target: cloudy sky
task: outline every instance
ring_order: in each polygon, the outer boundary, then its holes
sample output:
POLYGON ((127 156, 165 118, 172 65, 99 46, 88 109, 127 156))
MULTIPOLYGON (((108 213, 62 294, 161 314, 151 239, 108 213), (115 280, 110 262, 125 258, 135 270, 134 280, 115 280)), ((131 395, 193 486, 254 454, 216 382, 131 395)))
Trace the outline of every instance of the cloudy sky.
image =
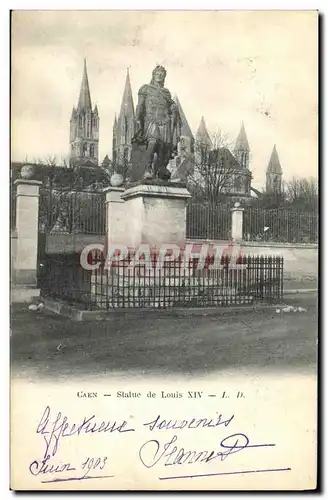
POLYGON ((248 12, 156 12, 80 11, 22 11, 13 13, 12 28, 12 160, 24 161, 56 154, 59 159, 68 155, 69 123, 72 107, 77 104, 82 75, 84 56, 87 60, 89 81, 93 103, 98 105, 100 117, 100 161, 107 154, 111 155, 112 128, 115 112, 119 112, 127 67, 129 67, 135 103, 139 86, 150 81, 152 68, 157 64, 163 64, 167 69, 166 85, 173 94, 177 94, 192 129, 195 133, 203 114, 210 133, 220 128, 234 141, 243 119, 252 153, 253 186, 261 188, 265 179, 265 170, 274 144, 276 143, 285 178, 317 175, 317 12, 272 12, 268 11, 248 12))

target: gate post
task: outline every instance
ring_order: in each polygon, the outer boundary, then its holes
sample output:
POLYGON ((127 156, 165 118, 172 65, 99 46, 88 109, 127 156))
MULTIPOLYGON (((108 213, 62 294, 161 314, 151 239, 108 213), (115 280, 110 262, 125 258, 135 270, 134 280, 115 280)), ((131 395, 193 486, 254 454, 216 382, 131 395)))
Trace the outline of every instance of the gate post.
POLYGON ((37 264, 38 242, 38 227, 39 205, 39 188, 42 183, 41 181, 22 178, 15 181, 16 191, 16 232, 17 236, 16 251, 13 273, 13 277, 15 285, 32 288, 36 288, 37 284, 37 264))
POLYGON ((108 246, 115 243, 120 244, 126 244, 125 224, 126 212, 126 208, 124 205, 124 201, 121 197, 121 195, 124 191, 124 187, 116 187, 110 186, 103 189, 106 197, 106 220, 107 238, 107 242, 108 246))
POLYGON ((239 202, 236 202, 231 210, 231 236, 232 240, 238 242, 238 241, 242 241, 243 237, 243 216, 244 208, 241 207, 239 202))

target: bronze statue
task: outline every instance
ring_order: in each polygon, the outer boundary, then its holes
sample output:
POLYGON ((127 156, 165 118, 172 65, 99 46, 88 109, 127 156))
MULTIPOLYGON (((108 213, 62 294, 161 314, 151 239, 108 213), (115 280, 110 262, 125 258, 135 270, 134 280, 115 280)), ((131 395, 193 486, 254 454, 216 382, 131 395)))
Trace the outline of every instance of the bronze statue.
POLYGON ((169 161, 176 154, 181 128, 181 122, 177 107, 171 97, 169 90, 164 87, 166 72, 165 68, 161 66, 156 66, 152 73, 152 79, 150 84, 146 84, 141 87, 138 94, 138 103, 136 111, 136 131, 132 141, 132 180, 151 179, 157 178, 163 180, 168 180, 171 174, 167 167, 169 161))

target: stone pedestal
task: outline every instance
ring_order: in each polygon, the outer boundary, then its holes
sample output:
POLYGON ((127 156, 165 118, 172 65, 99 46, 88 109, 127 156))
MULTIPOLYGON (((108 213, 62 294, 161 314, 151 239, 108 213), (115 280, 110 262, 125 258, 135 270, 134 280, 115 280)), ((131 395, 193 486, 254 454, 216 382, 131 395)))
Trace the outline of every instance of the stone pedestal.
POLYGON ((175 244, 179 246, 184 246, 186 238, 186 202, 191 196, 184 184, 174 184, 143 181, 126 189, 122 195, 125 202, 126 226, 127 245, 137 249, 141 244, 147 244, 153 247, 157 247, 163 244, 175 244))
POLYGON ((236 202, 234 206, 235 207, 231 209, 231 234, 232 240, 238 242, 242 241, 243 237, 243 216, 244 208, 241 207, 239 202, 236 202))
POLYGON ((34 180, 19 179, 15 181, 16 189, 16 254, 13 273, 14 283, 18 285, 36 287, 37 281, 37 263, 38 241, 38 222, 39 200, 39 188, 42 182, 34 180))
POLYGON ((121 196, 124 191, 124 187, 113 187, 111 186, 104 189, 106 197, 106 223, 107 231, 108 245, 115 243, 124 245, 126 239, 125 216, 126 208, 123 200, 121 196))

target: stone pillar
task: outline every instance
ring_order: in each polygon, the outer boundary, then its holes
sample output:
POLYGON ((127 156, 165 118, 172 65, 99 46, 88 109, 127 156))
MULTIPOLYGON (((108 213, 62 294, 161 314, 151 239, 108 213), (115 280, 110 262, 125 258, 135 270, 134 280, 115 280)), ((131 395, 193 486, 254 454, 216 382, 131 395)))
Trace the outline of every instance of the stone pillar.
POLYGON ((106 196, 106 213, 107 241, 108 245, 115 243, 122 244, 126 244, 125 227, 125 222, 126 208, 123 200, 121 196, 124 191, 124 187, 117 187, 109 186, 104 189, 106 196))
POLYGON ((37 264, 38 242, 38 226, 39 204, 39 188, 42 182, 28 179, 18 179, 15 181, 16 189, 16 232, 17 236, 16 249, 16 254, 13 277, 16 285, 36 288, 37 282, 37 264))
POLYGON ((158 246, 162 244, 175 244, 179 246, 184 246, 186 238, 186 202, 191 196, 184 184, 155 183, 154 181, 141 181, 141 182, 125 190, 122 196, 125 202, 124 206, 126 215, 126 235, 128 239, 128 245, 134 248, 138 248, 143 243, 148 244, 152 247, 158 246))
POLYGON ((231 210, 231 237, 233 241, 242 241, 243 237, 243 216, 244 208, 241 207, 239 202, 236 202, 231 210))

